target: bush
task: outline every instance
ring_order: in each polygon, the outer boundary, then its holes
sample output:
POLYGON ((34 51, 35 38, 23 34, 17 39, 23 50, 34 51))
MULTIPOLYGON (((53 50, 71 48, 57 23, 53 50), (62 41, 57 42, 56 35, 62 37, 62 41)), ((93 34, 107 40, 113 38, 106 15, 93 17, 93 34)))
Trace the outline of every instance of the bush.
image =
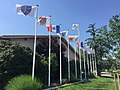
POLYGON ((96 78, 94 74, 92 72, 90 75, 90 78, 96 78))
POLYGON ((67 79, 62 79, 62 83, 64 84, 69 83, 69 80, 67 79))
POLYGON ((71 76, 71 82, 72 82, 76 81, 76 77, 74 73, 72 73, 71 76))
POLYGON ((16 77, 10 80, 8 84, 5 88, 5 90, 42 90, 42 85, 35 77, 33 81, 31 77, 31 76, 26 75, 22 75, 17 77, 16 77))

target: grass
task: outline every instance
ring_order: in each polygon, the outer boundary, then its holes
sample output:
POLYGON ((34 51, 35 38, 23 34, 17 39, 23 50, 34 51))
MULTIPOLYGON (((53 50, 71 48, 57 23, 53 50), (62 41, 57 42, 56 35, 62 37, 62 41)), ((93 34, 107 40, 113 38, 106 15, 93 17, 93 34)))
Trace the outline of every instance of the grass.
POLYGON ((91 82, 83 83, 78 84, 69 86, 62 88, 57 89, 59 90, 115 90, 115 87, 114 82, 112 78, 107 78, 99 77, 101 78, 91 79, 91 82))

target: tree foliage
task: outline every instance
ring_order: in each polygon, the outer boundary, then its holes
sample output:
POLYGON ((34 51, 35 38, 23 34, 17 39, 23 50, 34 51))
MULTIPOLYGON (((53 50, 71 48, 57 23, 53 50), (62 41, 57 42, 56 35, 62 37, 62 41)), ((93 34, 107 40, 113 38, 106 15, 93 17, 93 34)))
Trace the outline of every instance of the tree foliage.
MULTIPOLYGON (((22 75, 25 74, 31 75, 32 73, 32 66, 33 52, 30 48, 22 46, 20 44, 9 41, 0 41, 0 88, 2 88, 3 90, 3 88, 10 79, 16 76, 22 75)), ((35 76, 39 78, 44 85, 47 85, 48 69, 48 57, 47 57, 43 54, 37 54, 36 52, 35 72, 35 76)), ((51 54, 51 67, 54 67, 54 70, 56 70, 56 66, 54 65, 57 63, 53 61, 56 61, 56 56, 55 54, 51 54)))
POLYGON ((109 31, 107 25, 103 26, 99 28, 96 28, 95 24, 90 24, 88 28, 90 29, 87 30, 87 34, 88 33, 92 36, 86 40, 86 43, 91 47, 95 49, 98 67, 98 69, 100 68, 101 70, 106 69, 111 69, 109 68, 115 69, 117 64, 118 67, 117 61, 118 63, 119 61, 120 60, 116 59, 118 54, 116 55, 117 48, 120 46, 120 15, 116 15, 112 17, 109 21, 109 31), (108 61, 105 61, 106 60, 108 61))

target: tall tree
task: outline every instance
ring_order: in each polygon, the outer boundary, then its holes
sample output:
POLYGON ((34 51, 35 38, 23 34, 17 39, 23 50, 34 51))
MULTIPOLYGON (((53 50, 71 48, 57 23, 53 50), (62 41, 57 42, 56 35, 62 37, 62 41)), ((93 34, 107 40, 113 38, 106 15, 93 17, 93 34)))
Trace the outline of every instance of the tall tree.
POLYGON ((116 15, 112 17, 109 21, 109 27, 111 28, 110 35, 111 36, 113 41, 114 41, 114 46, 117 46, 115 47, 120 46, 120 14, 118 15, 116 15))
POLYGON ((109 36, 108 29, 107 31, 107 26, 104 26, 100 28, 95 28, 95 24, 90 24, 88 28, 90 29, 88 30, 87 31, 88 34, 89 32, 92 37, 87 39, 88 40, 86 40, 88 45, 94 49, 95 49, 96 56, 97 60, 98 72, 101 70, 104 65, 100 63, 103 63, 103 59, 104 57, 105 59, 108 54, 110 49, 112 48, 109 42, 110 41, 109 36))

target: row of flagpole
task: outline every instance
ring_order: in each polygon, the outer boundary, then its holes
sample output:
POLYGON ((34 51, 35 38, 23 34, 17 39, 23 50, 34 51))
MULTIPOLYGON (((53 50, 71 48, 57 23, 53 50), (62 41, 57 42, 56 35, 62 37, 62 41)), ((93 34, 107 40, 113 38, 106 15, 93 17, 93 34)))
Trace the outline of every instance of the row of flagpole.
MULTIPOLYGON (((48 86, 50 86, 51 82, 50 78, 51 72, 49 71, 51 71, 50 67, 51 57, 50 58, 51 54, 51 32, 55 32, 59 34, 60 39, 59 43, 60 47, 60 84, 62 84, 62 68, 61 51, 62 53, 61 48, 62 42, 61 40, 62 36, 62 32, 60 32, 61 28, 61 25, 52 25, 51 22, 51 16, 42 16, 38 17, 38 5, 37 5, 33 7, 34 6, 21 5, 17 4, 16 6, 17 10, 17 13, 20 15, 26 16, 30 16, 35 17, 35 29, 34 46, 33 57, 32 74, 32 80, 34 80, 34 76, 35 64, 35 60, 36 48, 37 36, 37 32, 38 24, 47 26, 48 27, 49 35, 49 57, 48 74, 48 86)), ((74 45, 75 65, 75 72, 76 80, 78 79, 77 68, 77 55, 79 55, 79 59, 78 57, 80 64, 80 80, 82 80, 83 79, 82 74, 82 62, 81 57, 82 59, 81 53, 81 49, 83 53, 84 67, 84 76, 85 74, 84 78, 86 79, 87 78, 86 71, 86 56, 87 58, 87 64, 88 70, 88 74, 90 74, 89 69, 92 73, 94 71, 92 70, 97 70, 96 61, 95 54, 95 50, 93 55, 93 51, 90 55, 85 56, 85 50, 87 53, 87 50, 83 48, 80 44, 80 33, 79 24, 73 24, 72 29, 77 30, 78 30, 78 35, 76 35, 68 36, 67 42, 68 44, 68 80, 70 81, 71 76, 70 75, 70 60, 71 62, 70 57, 70 41, 74 41, 74 45), (77 54, 76 41, 78 44, 78 52, 77 54), (92 63, 93 60, 93 65, 92 63), (94 61, 93 59, 94 57, 94 61), (91 57, 88 57, 89 56, 91 57)), ((65 32, 68 33, 68 32, 69 31, 65 32)), ((89 50, 88 50, 89 52, 91 51, 89 50)), ((97 76, 97 73, 96 74, 97 76)))

